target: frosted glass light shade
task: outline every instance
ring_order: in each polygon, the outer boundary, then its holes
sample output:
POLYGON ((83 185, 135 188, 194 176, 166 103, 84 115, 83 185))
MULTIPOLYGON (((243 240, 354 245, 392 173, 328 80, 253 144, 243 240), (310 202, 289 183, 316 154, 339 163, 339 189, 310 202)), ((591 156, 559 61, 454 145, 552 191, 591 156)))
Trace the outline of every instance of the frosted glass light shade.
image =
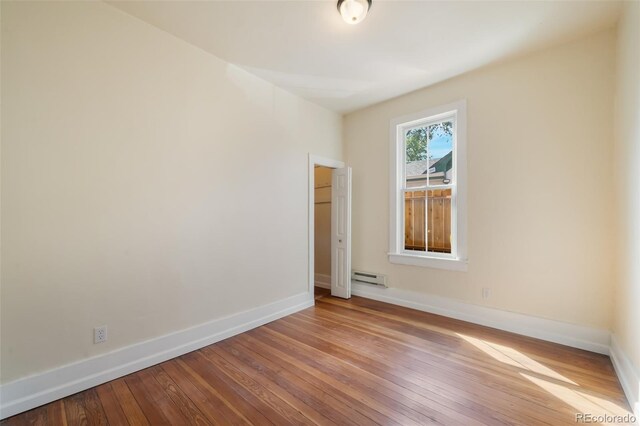
POLYGON ((344 21, 349 24, 354 25, 364 20, 366 16, 371 4, 369 0, 338 0, 338 9, 344 21))

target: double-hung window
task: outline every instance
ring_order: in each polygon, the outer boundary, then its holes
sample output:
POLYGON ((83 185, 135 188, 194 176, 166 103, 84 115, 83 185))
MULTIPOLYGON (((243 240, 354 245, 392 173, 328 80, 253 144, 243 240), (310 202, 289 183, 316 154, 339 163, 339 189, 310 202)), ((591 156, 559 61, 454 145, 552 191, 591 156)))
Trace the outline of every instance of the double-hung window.
POLYGON ((465 271, 467 266, 466 245, 466 101, 460 101, 416 114, 395 119, 391 123, 391 177, 390 243, 389 260, 393 263, 465 271))

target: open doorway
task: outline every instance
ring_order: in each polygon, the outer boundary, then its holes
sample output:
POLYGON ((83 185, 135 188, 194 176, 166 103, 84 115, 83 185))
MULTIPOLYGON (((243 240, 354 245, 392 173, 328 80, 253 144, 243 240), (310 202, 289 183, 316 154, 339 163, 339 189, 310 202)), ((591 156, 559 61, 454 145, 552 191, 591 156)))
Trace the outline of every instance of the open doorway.
POLYGON ((315 164, 314 171, 314 269, 314 293, 316 298, 324 296, 330 295, 331 285, 331 210, 332 168, 315 164))
POLYGON ((349 299, 351 295, 351 169, 342 162, 310 155, 309 160, 309 290, 311 298, 315 298, 316 286, 321 295, 326 294, 326 289, 330 289, 330 295, 349 299))

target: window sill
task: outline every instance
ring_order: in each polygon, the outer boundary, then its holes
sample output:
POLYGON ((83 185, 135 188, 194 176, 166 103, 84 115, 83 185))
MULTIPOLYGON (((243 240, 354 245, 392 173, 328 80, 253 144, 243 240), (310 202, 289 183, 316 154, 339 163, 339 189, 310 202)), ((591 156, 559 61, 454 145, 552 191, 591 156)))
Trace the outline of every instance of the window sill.
POLYGON ((466 272, 468 263, 466 260, 454 259, 448 259, 438 258, 416 255, 392 253, 388 253, 389 262, 396 264, 416 266, 438 269, 466 272))

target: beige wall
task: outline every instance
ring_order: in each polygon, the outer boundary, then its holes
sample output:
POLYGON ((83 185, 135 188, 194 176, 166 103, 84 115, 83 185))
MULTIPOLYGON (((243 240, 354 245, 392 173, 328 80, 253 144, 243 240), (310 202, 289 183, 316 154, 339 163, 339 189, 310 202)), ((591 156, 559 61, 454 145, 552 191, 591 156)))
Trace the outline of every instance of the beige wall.
POLYGON ((332 169, 324 167, 317 167, 314 171, 315 198, 314 229, 314 270, 315 274, 331 275, 331 189, 332 169))
MULTIPOLYGON (((640 372, 640 2, 626 2, 624 13, 619 26, 618 41, 618 64, 616 102, 616 131, 615 172, 619 215, 617 219, 619 226, 618 268, 619 274, 615 297, 613 332, 616 339, 635 367, 636 372, 640 372)), ((631 384, 636 404, 640 407, 640 383, 631 384)))
POLYGON ((608 31, 571 43, 482 69, 422 90, 347 115, 343 124, 347 161, 353 168, 353 268, 388 274, 390 286, 463 300, 471 303, 588 326, 609 328, 611 323, 613 242, 612 116, 615 55, 615 32, 608 31), (417 112, 461 99, 468 99, 468 242, 469 264, 467 273, 391 264, 387 261, 389 200, 389 125, 392 118, 417 112), (486 300, 481 299, 482 287, 492 288, 492 297, 486 300))
POLYGON ((8 381, 307 291, 308 153, 341 159, 341 117, 288 93, 101 2, 2 3, 2 194, 1 381, 8 381), (92 327, 105 324, 109 327, 109 342, 93 346, 92 327))

